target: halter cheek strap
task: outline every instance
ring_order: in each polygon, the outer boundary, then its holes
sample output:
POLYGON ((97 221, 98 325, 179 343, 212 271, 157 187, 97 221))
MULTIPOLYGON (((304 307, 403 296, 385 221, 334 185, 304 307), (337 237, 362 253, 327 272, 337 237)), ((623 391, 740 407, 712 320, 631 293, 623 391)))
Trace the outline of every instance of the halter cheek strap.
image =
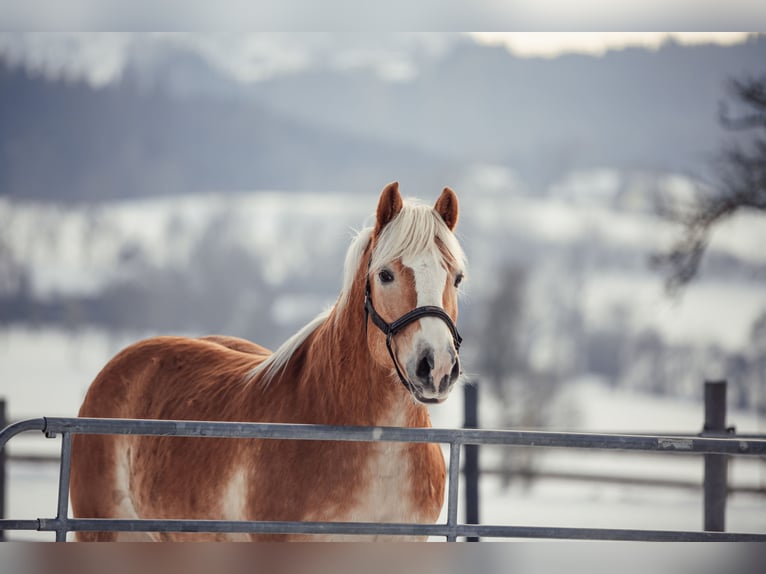
MULTIPOLYGON (((459 352, 462 339, 452 319, 440 306, 422 306, 414 309, 391 323, 386 322, 376 311, 372 302, 369 277, 366 284, 364 308, 365 312, 365 330, 367 330, 368 318, 386 335, 386 346, 400 381, 409 392, 414 393, 414 386, 404 375, 393 350, 392 345, 392 338, 405 327, 411 323, 427 316, 433 316, 442 320, 448 327, 452 335, 456 352, 459 352)), ((429 399, 421 398, 421 402, 436 403, 437 399, 429 399)))

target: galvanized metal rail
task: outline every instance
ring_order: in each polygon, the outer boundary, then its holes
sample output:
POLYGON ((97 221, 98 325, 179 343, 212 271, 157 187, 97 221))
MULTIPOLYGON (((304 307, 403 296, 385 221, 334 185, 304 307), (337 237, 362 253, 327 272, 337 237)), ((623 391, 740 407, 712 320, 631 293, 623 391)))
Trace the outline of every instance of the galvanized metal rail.
POLYGON ((694 531, 675 531, 538 527, 462 524, 457 520, 461 446, 467 445, 494 445, 660 452, 682 454, 713 454, 766 457, 766 439, 736 437, 627 435, 533 431, 341 426, 119 419, 57 418, 37 418, 18 422, 0 431, 0 450, 10 438, 22 432, 41 431, 49 438, 62 435, 57 517, 32 520, 0 519, 0 530, 31 530, 56 532, 56 541, 64 541, 68 531, 177 532, 295 533, 306 534, 444 536, 449 542, 461 537, 544 538, 600 540, 696 541, 766 541, 766 534, 694 531), (436 443, 449 445, 449 483, 447 499, 447 519, 445 523, 431 524, 178 520, 77 519, 68 517, 68 499, 72 434, 76 433, 262 439, 364 441, 436 443))

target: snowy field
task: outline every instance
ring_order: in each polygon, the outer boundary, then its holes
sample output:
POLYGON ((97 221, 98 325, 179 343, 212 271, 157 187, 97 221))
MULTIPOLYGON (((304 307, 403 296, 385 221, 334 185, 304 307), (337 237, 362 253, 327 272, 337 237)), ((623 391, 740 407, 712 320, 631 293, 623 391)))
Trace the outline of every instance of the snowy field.
MULTIPOLYGON (((481 522, 487 524, 614 528, 667 529, 701 529, 702 519, 702 492, 698 490, 551 480, 539 480, 528 485, 517 479, 505 489, 496 476, 485 476, 481 482, 481 522)), ((7 398, 14 419, 42 416, 74 416, 88 384, 105 362, 121 347, 142 334, 115 336, 96 329, 82 331, 75 336, 53 330, 6 329, 0 332, 0 394, 7 398), (38 360, 38 349, 46 348, 46 361, 38 360)), ((578 427, 560 430, 615 432, 699 432, 703 416, 702 404, 672 399, 665 399, 609 388, 598 380, 588 379, 571 381, 557 400, 578 413, 578 427)), ((535 466, 544 471, 594 473, 702 482, 702 461, 699 457, 606 452, 567 451, 560 449, 538 452, 535 466)), ((15 518, 51 517, 55 514, 58 465, 12 462, 8 473, 8 516, 15 518)), ((766 532, 766 496, 739 494, 730 496, 727 514, 728 531, 766 532)), ((760 487, 766 486, 766 462, 739 458, 730 463, 730 477, 733 484, 760 487)), ((56 454, 60 445, 58 439, 47 439, 34 432, 12 439, 8 447, 11 454, 38 453, 56 454)), ((458 427, 462 421, 462 394, 458 392, 445 404, 431 408, 434 427, 458 427)), ((727 421, 743 433, 765 433, 764 422, 751 413, 730 410, 727 421)), ((492 429, 497 416, 492 399, 486 391, 479 409, 482 426, 492 429)), ((52 540, 51 533, 10 533, 11 539, 52 540)), ((499 452, 484 450, 481 459, 482 467, 496 467, 499 452)))

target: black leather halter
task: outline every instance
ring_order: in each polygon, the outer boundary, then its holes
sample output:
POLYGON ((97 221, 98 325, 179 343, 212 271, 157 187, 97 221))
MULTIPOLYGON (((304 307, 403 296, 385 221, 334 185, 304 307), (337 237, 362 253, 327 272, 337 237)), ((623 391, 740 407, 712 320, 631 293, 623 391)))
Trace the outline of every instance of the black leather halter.
MULTIPOLYGON (((415 394, 413 384, 403 374, 392 348, 392 338, 409 324, 422 318, 428 316, 436 317, 445 322, 452 335, 456 352, 458 354, 462 339, 452 319, 440 306, 423 306, 415 308, 389 324, 377 313, 372 302, 369 275, 366 284, 364 308, 365 312, 365 330, 367 329, 368 317, 386 336, 386 346, 401 383, 410 393, 415 394)), ((421 402, 430 403, 437 403, 437 399, 418 398, 421 402)))

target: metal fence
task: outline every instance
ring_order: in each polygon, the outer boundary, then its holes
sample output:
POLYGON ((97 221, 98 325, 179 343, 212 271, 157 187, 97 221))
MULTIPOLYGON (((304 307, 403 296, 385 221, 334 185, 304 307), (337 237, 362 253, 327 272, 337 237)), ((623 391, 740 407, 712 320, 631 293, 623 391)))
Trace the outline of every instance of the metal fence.
POLYGON ((677 531, 512 526, 458 523, 458 497, 460 476, 461 450, 472 445, 494 445, 636 451, 712 456, 724 460, 729 456, 766 457, 766 439, 745 437, 632 435, 499 430, 334 426, 116 419, 56 418, 39 418, 17 422, 0 431, 0 451, 11 437, 25 431, 40 431, 50 438, 61 436, 61 462, 59 478, 57 513, 55 517, 26 520, 0 519, 0 530, 55 531, 57 541, 64 541, 69 531, 252 533, 256 534, 309 534, 419 536, 442 536, 453 542, 459 537, 579 539, 583 540, 708 541, 766 541, 766 534, 719 532, 707 527, 705 531, 677 531), (432 443, 449 445, 447 522, 432 524, 369 523, 365 522, 304 522, 120 519, 69 518, 68 503, 71 445, 74 433, 202 437, 214 437, 246 439, 273 439, 432 443))

